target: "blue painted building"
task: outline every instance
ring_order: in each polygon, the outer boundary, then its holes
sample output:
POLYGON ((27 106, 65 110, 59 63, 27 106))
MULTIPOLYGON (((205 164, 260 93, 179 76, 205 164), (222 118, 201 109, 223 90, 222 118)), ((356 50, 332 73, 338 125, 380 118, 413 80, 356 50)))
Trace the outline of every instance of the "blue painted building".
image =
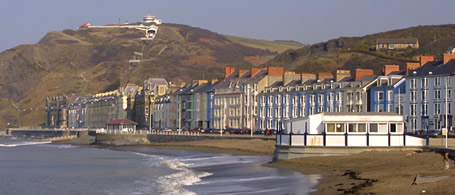
POLYGON ((370 112, 395 112, 401 114, 403 113, 403 106, 405 101, 406 87, 406 80, 403 76, 399 75, 392 75, 388 76, 379 76, 375 85, 370 88, 370 112))

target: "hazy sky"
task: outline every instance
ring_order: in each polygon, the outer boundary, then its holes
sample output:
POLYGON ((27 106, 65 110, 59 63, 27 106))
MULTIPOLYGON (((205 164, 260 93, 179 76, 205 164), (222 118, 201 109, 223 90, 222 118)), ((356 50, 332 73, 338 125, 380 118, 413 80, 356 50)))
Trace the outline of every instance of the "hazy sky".
POLYGON ((142 17, 146 14, 151 14, 161 19, 166 23, 178 23, 206 29, 222 34, 227 34, 259 39, 274 40, 293 40, 308 44, 320 42, 343 36, 357 36, 420 25, 455 23, 455 0, 289 0, 166 0, 34 0, 1 0, 0 5, 0 15, 3 19, 0 34, 0 51, 22 44, 37 43, 48 31, 58 31, 66 29, 76 29, 80 24, 89 22, 95 25, 109 24, 127 21, 132 22, 142 21, 142 17))

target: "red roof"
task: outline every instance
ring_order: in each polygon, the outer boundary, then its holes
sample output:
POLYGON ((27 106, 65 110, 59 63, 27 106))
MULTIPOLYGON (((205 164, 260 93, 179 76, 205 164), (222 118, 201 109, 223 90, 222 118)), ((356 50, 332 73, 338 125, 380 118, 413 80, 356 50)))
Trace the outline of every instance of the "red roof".
POLYGON ((106 123, 108 125, 126 124, 129 124, 136 125, 137 123, 133 121, 126 119, 116 119, 112 120, 106 123))

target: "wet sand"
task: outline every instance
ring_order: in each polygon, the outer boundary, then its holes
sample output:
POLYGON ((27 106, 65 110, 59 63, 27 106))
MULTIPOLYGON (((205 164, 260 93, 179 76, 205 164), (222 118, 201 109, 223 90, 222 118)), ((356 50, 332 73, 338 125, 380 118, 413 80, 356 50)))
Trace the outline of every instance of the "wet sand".
MULTIPOLYGON (((451 169, 447 170, 443 169, 444 164, 442 155, 430 152, 396 151, 389 152, 365 152, 358 154, 340 156, 320 157, 310 157, 288 160, 265 164, 265 166, 296 170, 305 174, 321 174, 323 178, 317 186, 315 194, 344 194, 348 193, 363 194, 419 194, 423 193, 436 194, 455 194, 455 170, 453 162, 451 160, 451 169), (450 176, 450 178, 435 182, 413 185, 415 178, 419 174, 422 176, 450 176)), ((205 152, 212 153, 227 153, 237 155, 264 155, 269 156, 273 155, 275 141, 255 139, 253 140, 210 140, 186 142, 174 142, 150 144, 151 147, 162 147, 205 152)))

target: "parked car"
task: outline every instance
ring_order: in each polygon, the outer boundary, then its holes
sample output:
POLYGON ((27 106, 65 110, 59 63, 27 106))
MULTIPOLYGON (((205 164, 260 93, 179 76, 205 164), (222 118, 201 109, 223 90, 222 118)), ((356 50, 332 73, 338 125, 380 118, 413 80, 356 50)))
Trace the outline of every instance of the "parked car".
POLYGON ((207 128, 206 130, 205 128, 205 133, 217 133, 215 132, 219 133, 220 131, 216 129, 211 128, 207 128))
POLYGON ((203 128, 201 127, 197 127, 195 128, 187 130, 190 132, 197 132, 204 133, 207 131, 203 128))
POLYGON ((258 129, 253 133, 256 134, 263 134, 261 135, 265 134, 265 130, 258 129))
POLYGON ((437 130, 430 130, 429 132, 428 130, 428 135, 434 137, 441 135, 441 131, 437 130))

